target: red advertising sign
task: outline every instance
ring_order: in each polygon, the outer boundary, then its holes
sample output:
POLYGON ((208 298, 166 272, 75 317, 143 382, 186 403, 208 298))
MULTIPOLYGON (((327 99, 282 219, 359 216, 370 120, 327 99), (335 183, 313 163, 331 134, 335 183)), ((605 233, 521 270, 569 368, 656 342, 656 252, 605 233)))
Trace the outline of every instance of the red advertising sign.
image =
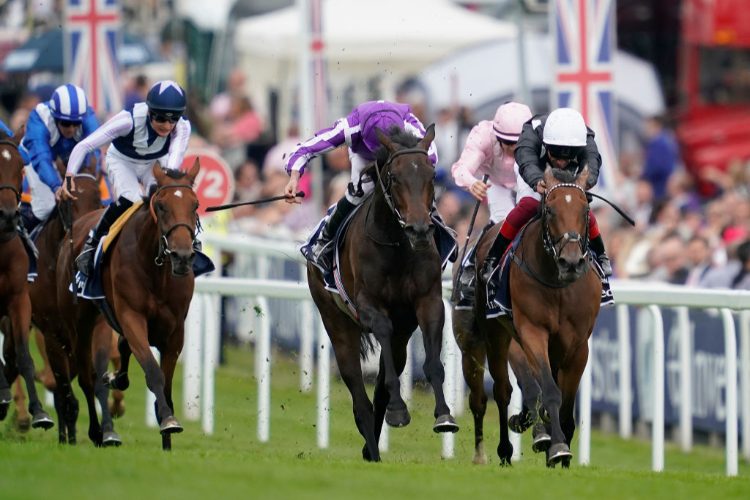
POLYGON ((217 153, 208 149, 189 149, 185 154, 181 168, 188 171, 199 157, 201 169, 194 183, 194 188, 200 203, 199 216, 207 216, 205 209, 210 206, 222 205, 232 202, 235 190, 234 177, 231 169, 225 160, 217 153))

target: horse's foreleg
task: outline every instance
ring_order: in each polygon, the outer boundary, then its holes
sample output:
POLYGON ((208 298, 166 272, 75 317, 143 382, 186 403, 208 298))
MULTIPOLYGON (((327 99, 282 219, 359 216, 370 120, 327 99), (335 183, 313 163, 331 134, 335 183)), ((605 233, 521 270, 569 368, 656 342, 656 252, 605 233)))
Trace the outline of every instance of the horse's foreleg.
POLYGON ((45 349, 50 365, 50 369, 55 379, 54 397, 58 420, 59 444, 76 444, 76 425, 79 409, 78 402, 73 392, 71 381, 72 376, 70 370, 70 351, 63 346, 59 332, 55 329, 46 332, 45 349))
MULTIPOLYGON (((6 367, 3 361, 2 357, 0 357, 0 421, 2 421, 6 418, 9 407, 13 399, 10 388, 10 386, 6 378, 6 367)), ((8 336, 7 332, 4 336, 4 341, 7 345, 8 340, 8 336)))
POLYGON ((35 373, 35 378, 44 385, 47 390, 53 391, 55 387, 55 380, 50 365, 45 344, 46 342, 43 334, 40 330, 33 328, 36 343, 44 364, 43 368, 35 373))
POLYGON ((116 391, 125 391, 129 386, 129 379, 128 375, 129 363, 132 352, 127 340, 124 335, 120 335, 117 341, 117 347, 120 357, 119 368, 115 362, 116 373, 108 372, 104 374, 104 383, 112 389, 116 391))
MULTIPOLYGON (((124 392, 118 389, 113 389, 111 392, 112 400, 110 403, 110 414, 114 417, 118 418, 124 415, 125 409, 124 396, 124 392)), ((121 369, 121 355, 118 348, 119 336, 113 329, 110 334, 111 339, 110 358, 115 373, 118 373, 121 369)))
POLYGON ((31 417, 26 407, 26 397, 21 382, 21 378, 16 378, 16 379, 13 385, 13 399, 17 409, 17 422, 18 430, 25 433, 30 427, 31 417))
POLYGON ((92 357, 93 342, 92 335, 92 325, 87 325, 79 324, 79 328, 76 331, 76 337, 74 343, 74 349, 76 361, 78 368, 78 382, 84 394, 87 404, 89 416, 89 425, 88 436, 95 446, 99 447, 103 445, 103 433, 97 413, 95 401, 96 397, 96 384, 95 382, 96 374, 92 357))
MULTIPOLYGON (((165 385, 164 392, 167 403, 174 414, 174 407, 172 397, 172 386, 174 373, 179 356, 184 344, 184 325, 180 325, 176 330, 169 338, 165 349, 160 349, 161 357, 161 369, 165 379, 165 385)), ((171 433, 162 433, 163 450, 171 450, 171 433)))
MULTIPOLYGON (((574 434, 576 425, 575 423, 574 410, 575 400, 581 378, 587 362, 588 356, 588 344, 584 342, 572 355, 569 363, 565 370, 558 371, 558 381, 562 395, 562 402, 560 410, 560 424, 565 437, 566 442, 570 447, 574 434)), ((561 461, 564 467, 569 466, 570 459, 561 461)))
POLYGON ((385 420, 388 425, 394 427, 402 427, 408 425, 411 419, 407 407, 400 394, 400 382, 396 371, 392 344, 394 335, 392 322, 376 305, 363 294, 360 294, 358 302, 360 313, 360 320, 366 331, 371 331, 380 345, 385 387, 388 391, 389 401, 386 408, 385 420))
MULTIPOLYGON (((382 429, 382 425, 386 414, 386 410, 390 397, 385 382, 385 374, 386 370, 383 356, 381 353, 378 375, 373 400, 375 424, 375 434, 376 440, 379 440, 382 429)), ((398 376, 402 374, 406 363, 407 353, 407 347, 410 336, 406 335, 394 335, 392 342, 392 350, 394 357, 394 367, 398 376)))
POLYGON ((551 420, 551 445, 548 452, 548 465, 553 466, 560 461, 569 459, 572 455, 565 440, 565 436, 560 425, 560 408, 562 400, 561 392, 551 371, 548 353, 548 332, 526 322, 522 324, 518 321, 517 326, 527 360, 534 375, 542 389, 542 403, 551 420))
POLYGON ((525 353, 519 344, 515 340, 511 342, 509 352, 509 361, 515 375, 522 394, 523 407, 520 415, 514 415, 509 418, 510 429, 520 433, 524 432, 529 426, 533 427, 533 439, 532 447, 533 451, 538 453, 550 449, 551 439, 546 430, 542 417, 541 388, 531 372, 525 353))
MULTIPOLYGON (((119 317, 128 346, 144 371, 147 385, 156 398, 155 406, 157 419, 160 425, 160 433, 164 435, 178 432, 182 432, 183 428, 179 422, 174 416, 165 396, 164 390, 165 386, 165 377, 151 351, 148 338, 148 331, 146 319, 140 314, 128 308, 119 317)), ((127 367, 125 356, 122 357, 123 368, 127 367)))
POLYGON ((510 465, 513 453, 513 447, 509 440, 508 417, 508 408, 512 392, 508 371, 508 353, 511 337, 501 331, 495 331, 488 335, 488 366, 494 382, 493 389, 493 395, 499 410, 500 440, 497 450, 501 465, 510 465))
POLYGON ((440 358, 443 339, 443 329, 445 318, 445 311, 439 293, 426 296, 416 304, 416 313, 418 322, 423 335, 423 341, 426 357, 423 369, 426 377, 433 389, 435 397, 435 406, 434 415, 436 419, 433 428, 434 432, 458 432, 459 426, 451 415, 444 396, 443 385, 445 377, 445 371, 440 358))
POLYGON ((92 340, 92 350, 94 374, 94 387, 96 398, 99 402, 101 409, 101 420, 102 446, 118 446, 122 444, 120 437, 114 430, 114 426, 108 403, 109 395, 109 390, 103 382, 103 376, 107 370, 109 363, 112 340, 112 335, 111 330, 106 322, 98 322, 94 328, 92 340))
POLYGON ((14 339, 16 364, 19 373, 25 381, 29 399, 29 411, 32 415, 32 428, 48 429, 54 426, 54 422, 44 410, 36 390, 34 375, 34 364, 29 351, 29 340, 31 309, 30 299, 26 292, 17 296, 10 304, 8 309, 11 322, 12 334, 14 339))
POLYGON ((469 401, 469 406, 474 419, 475 431, 475 449, 472 463, 479 465, 485 465, 488 460, 484 449, 483 426, 483 421, 486 411, 488 399, 484 387, 484 381, 486 354, 486 349, 483 343, 473 343, 469 346, 467 342, 460 344, 462 355, 462 369, 464 378, 470 390, 469 401))

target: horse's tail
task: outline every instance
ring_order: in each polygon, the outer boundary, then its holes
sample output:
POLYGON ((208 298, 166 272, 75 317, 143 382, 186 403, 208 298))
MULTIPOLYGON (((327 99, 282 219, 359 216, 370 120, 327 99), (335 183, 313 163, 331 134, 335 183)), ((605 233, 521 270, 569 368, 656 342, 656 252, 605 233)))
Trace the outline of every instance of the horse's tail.
POLYGON ((374 354, 376 349, 374 337, 369 333, 363 331, 361 334, 360 352, 360 356, 363 362, 368 358, 370 354, 374 354))

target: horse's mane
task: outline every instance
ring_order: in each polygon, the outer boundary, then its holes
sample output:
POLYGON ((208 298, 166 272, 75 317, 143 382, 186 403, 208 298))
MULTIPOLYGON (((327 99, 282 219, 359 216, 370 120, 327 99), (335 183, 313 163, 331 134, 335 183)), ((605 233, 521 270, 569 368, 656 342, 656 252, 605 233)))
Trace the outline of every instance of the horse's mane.
MULTIPOLYGON (((168 177, 176 180, 183 179, 187 174, 187 172, 179 169, 163 169, 164 174, 168 177)), ((148 193, 143 197, 144 205, 148 206, 150 205, 150 201, 153 196, 158 188, 159 187, 155 184, 150 187, 150 188, 148 193)))
POLYGON ((552 168, 552 174, 554 178, 564 183, 575 183, 577 176, 577 172, 575 171, 561 169, 557 168, 552 168))
MULTIPOLYGON (((407 148, 414 148, 422 139, 403 129, 394 123, 387 132, 391 140, 396 143, 407 148)), ((389 154, 385 147, 382 145, 373 152, 378 165, 382 167, 388 161, 389 154)))

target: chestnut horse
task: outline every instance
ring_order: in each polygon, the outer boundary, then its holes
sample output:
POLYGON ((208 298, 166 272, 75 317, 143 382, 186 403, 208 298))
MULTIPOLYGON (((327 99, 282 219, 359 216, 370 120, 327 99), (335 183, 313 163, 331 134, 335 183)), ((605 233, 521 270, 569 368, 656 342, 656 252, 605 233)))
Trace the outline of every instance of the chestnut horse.
MULTIPOLYGON (((45 387, 54 391, 58 423, 59 442, 73 444, 77 441, 75 428, 79 407, 70 382, 78 375, 78 367, 73 347, 61 325, 57 294, 49 292, 57 289, 56 268, 61 246, 68 245, 69 239, 65 238, 70 220, 76 220, 86 214, 102 208, 100 182, 96 174, 96 157, 91 155, 89 165, 85 166, 75 177, 75 199, 72 203, 72 219, 70 202, 59 202, 57 210, 52 213, 37 237, 36 244, 39 251, 38 266, 38 275, 29 288, 32 305, 32 323, 43 335, 43 344, 49 365, 45 370, 53 376, 52 380, 43 380, 45 387)), ((89 434, 97 445, 115 445, 120 443, 120 439, 114 432, 107 402, 108 391, 100 383, 97 392, 102 408, 103 433, 98 430, 95 422, 89 429, 89 434)), ((95 352, 102 343, 108 348, 111 344, 112 329, 101 319, 94 342, 95 352)), ((85 394, 90 390, 87 377, 80 377, 79 382, 85 394)), ((66 168, 62 161, 57 159, 57 168, 64 179, 66 168)))
MULTIPOLYGON (((525 354, 525 359, 515 356, 519 369, 514 366, 523 393, 528 387, 532 394, 524 394, 524 405, 529 409, 537 407, 538 392, 541 388, 541 403, 551 422, 543 432, 538 417, 535 423, 535 442, 541 436, 534 451, 546 451, 548 467, 560 463, 565 467, 569 466, 571 458, 570 445, 575 431, 574 404, 580 380, 588 358, 588 342, 599 311, 602 286, 600 278, 592 266, 592 259, 588 249, 588 230, 589 208, 585 188, 589 173, 586 167, 576 177, 573 173, 548 167, 543 175, 548 190, 541 203, 541 218, 526 225, 509 269, 512 313, 512 324, 507 316, 486 319, 486 289, 477 281, 474 314, 480 338, 487 339, 490 366, 496 366, 492 373, 500 412, 501 441, 497 451, 502 463, 510 463, 513 448, 509 441, 507 409, 512 391, 507 370, 512 338, 516 340, 525 354)), ((498 229, 493 228, 480 242, 477 249, 477 270, 481 267, 498 229)))
MULTIPOLYGON (((196 257, 193 247, 198 223, 197 212, 198 200, 192 186, 201 166, 197 159, 190 171, 163 170, 157 162, 153 169, 156 185, 141 207, 129 218, 110 247, 102 268, 103 287, 107 303, 123 332, 117 345, 121 355, 121 367, 116 374, 95 372, 92 360, 92 334, 99 312, 95 303, 82 299, 77 307, 73 305, 70 291, 70 252, 67 245, 63 246, 57 268, 58 304, 65 328, 71 338, 79 368, 79 380, 85 379, 89 390, 87 401, 91 418, 96 421, 93 393, 94 379, 98 385, 102 381, 114 389, 125 390, 129 386, 128 371, 130 355, 134 354, 145 373, 147 386, 156 396, 156 415, 159 423, 163 450, 171 449, 171 433, 181 433, 183 429, 173 412, 172 384, 175 367, 184 342, 184 324, 194 289, 193 263, 196 257), (155 346, 161 354, 161 368, 152 354, 149 346, 155 346)), ((74 223, 75 244, 73 258, 81 251, 88 232, 97 222, 101 214, 94 211, 74 223)), ((97 370, 105 370, 109 345, 94 354, 97 370)))
POLYGON ((308 283, 333 347, 341 375, 352 396, 355 422, 365 441, 362 453, 365 460, 380 461, 378 442, 384 419, 391 427, 407 426, 411 417, 400 393, 399 377, 405 367, 407 342, 418 325, 422 331, 426 356, 424 372, 435 393, 434 432, 456 432, 458 428, 446 403, 443 391, 444 369, 440 359, 444 318, 441 281, 441 259, 433 239, 434 225, 429 217, 434 195, 435 170, 426 153, 436 133, 432 124, 422 140, 396 126, 391 127, 390 137, 378 129, 378 138, 383 147, 376 150, 376 187, 351 220, 339 260, 343 285, 358 313, 356 319, 326 290, 321 271, 308 261, 308 283), (374 407, 367 395, 361 369, 360 356, 366 356, 372 333, 381 346, 380 365, 374 395, 374 407))
POLYGON ((32 416, 31 427, 48 429, 54 426, 54 422, 44 410, 37 393, 34 378, 34 365, 29 350, 29 342, 31 311, 28 283, 29 259, 17 230, 21 219, 20 207, 24 162, 19 151, 19 145, 24 135, 22 130, 12 138, 0 132, 0 318, 7 316, 10 321, 3 322, 10 326, 10 330, 5 332, 4 350, 5 366, 0 361, 0 421, 5 418, 12 398, 9 383, 14 382, 19 373, 25 381, 29 397, 29 411, 32 416))

